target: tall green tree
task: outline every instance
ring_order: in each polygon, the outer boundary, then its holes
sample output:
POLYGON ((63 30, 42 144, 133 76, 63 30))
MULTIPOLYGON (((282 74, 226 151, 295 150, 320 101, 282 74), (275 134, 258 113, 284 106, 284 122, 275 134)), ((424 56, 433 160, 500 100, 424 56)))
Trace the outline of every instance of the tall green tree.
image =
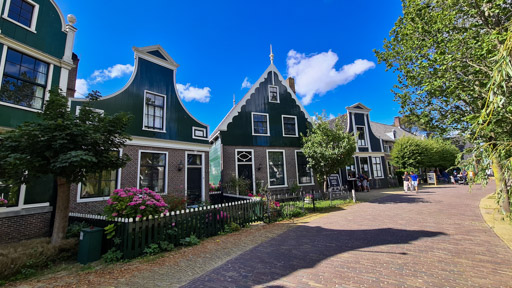
MULTIPOLYGON (((429 131, 435 131, 441 135, 455 130, 460 132, 476 144, 490 144, 490 149, 494 150, 496 138, 505 137, 506 123, 497 121, 477 133, 472 128, 478 125, 481 111, 486 109, 490 81, 496 64, 499 51, 503 48, 507 35, 507 24, 512 18, 512 2, 507 0, 403 0, 403 15, 398 19, 390 33, 390 37, 384 41, 383 49, 375 52, 379 62, 385 62, 387 69, 397 73, 398 83, 394 88, 395 98, 401 105, 402 110, 414 123, 419 123, 429 131)), ((499 159, 493 159, 493 166, 496 171, 501 170, 499 159)), ((497 178, 497 188, 503 184, 497 178)))
POLYGON ((17 187, 23 184, 29 183, 43 175, 53 175, 57 182, 57 200, 55 208, 55 217, 51 242, 57 244, 64 239, 68 223, 70 199, 70 187, 72 183, 83 182, 88 174, 121 168, 130 160, 126 154, 120 157, 111 152, 122 148, 130 137, 125 131, 129 121, 129 115, 123 113, 110 116, 94 112, 86 106, 81 109, 78 117, 69 112, 67 104, 69 100, 57 90, 52 89, 43 111, 39 116, 39 121, 27 122, 14 129, 0 135, 0 174, 5 182, 17 187))
POLYGON ((414 137, 404 137, 398 139, 394 144, 391 152, 392 160, 392 164, 402 170, 410 171, 411 170, 417 170, 422 167, 425 167, 428 155, 428 151, 425 150, 425 146, 422 140, 414 137))
POLYGON ((308 131, 307 135, 302 135, 303 146, 302 150, 308 160, 308 166, 313 169, 318 183, 322 183, 325 192, 327 189, 327 178, 330 174, 335 173, 340 169, 351 163, 353 155, 356 150, 356 141, 353 134, 345 133, 339 119, 334 120, 331 128, 328 121, 322 116, 317 116, 317 120, 313 127, 308 131))

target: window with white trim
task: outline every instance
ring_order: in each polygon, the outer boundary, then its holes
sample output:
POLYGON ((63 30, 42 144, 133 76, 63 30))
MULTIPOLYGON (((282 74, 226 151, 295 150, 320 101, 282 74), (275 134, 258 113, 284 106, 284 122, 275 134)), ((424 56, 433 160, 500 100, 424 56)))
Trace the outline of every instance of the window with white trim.
POLYGON ((268 175, 268 179, 269 187, 275 187, 286 186, 286 177, 285 158, 284 151, 267 151, 268 175))
POLYGON ((358 126, 356 127, 357 133, 357 142, 358 146, 367 146, 367 143, 365 131, 365 127, 363 126, 358 126))
POLYGON ((277 86, 270 85, 268 86, 269 92, 269 102, 274 102, 279 103, 279 90, 277 86))
POLYGON ((282 117, 283 135, 284 136, 298 137, 297 121, 297 117, 295 116, 294 116, 283 115, 282 117))
MULTIPOLYGON (((109 170, 96 173, 87 174, 85 182, 79 184, 79 198, 84 199, 103 198, 108 197, 112 194, 114 190, 118 188, 119 180, 119 170, 109 170)), ((110 156, 119 157, 120 155, 120 151, 112 151, 110 156)))
POLYGON ((2 85, 0 91, 0 101, 12 104, 40 110, 42 110, 45 97, 49 69, 49 65, 32 57, 8 48, 6 57, 5 66, 3 73, 2 85))
POLYGON ((145 96, 144 123, 144 128, 150 130, 157 130, 164 131, 165 115, 165 95, 158 95, 150 92, 146 92, 145 96))
POLYGON ((298 184, 300 185, 313 184, 313 175, 312 170, 311 168, 306 165, 308 165, 308 161, 306 156, 305 155, 302 151, 296 151, 296 158, 297 170, 298 184))
POLYGON ((35 25, 37 20, 37 16, 39 8, 38 4, 32 1, 28 0, 8 0, 6 3, 4 14, 3 16, 8 19, 15 23, 27 28, 31 30, 35 30, 35 25))
POLYGON ((391 163, 390 161, 386 161, 387 163, 388 171, 388 175, 389 177, 393 177, 395 173, 394 172, 394 168, 391 163))
POLYGON ((140 151, 139 170, 139 189, 148 188, 153 191, 160 193, 165 193, 166 173, 167 157, 167 153, 148 152, 144 152, 140 151))
POLYGON ((4 180, 3 182, 0 178, 0 207, 17 207, 19 206, 20 194, 21 190, 19 186, 14 186, 8 185, 4 180))
POLYGON ((373 174, 375 177, 376 178, 382 178, 383 176, 382 166, 381 157, 372 157, 373 174))
POLYGON ((198 139, 206 139, 207 137, 206 133, 206 129, 205 128, 193 127, 193 138, 198 139))
POLYGON ((364 173, 368 178, 372 178, 370 176, 370 169, 369 164, 368 157, 364 156, 365 157, 360 157, 359 160, 360 168, 360 172, 364 173))
POLYGON ((346 165, 347 179, 350 180, 355 180, 357 177, 357 173, 355 164, 354 159, 353 157, 351 162, 347 167, 346 165))
POLYGON ((270 135, 269 130, 269 123, 268 114, 260 113, 254 113, 253 111, 252 116, 252 123, 253 135, 263 135, 267 136, 270 135))

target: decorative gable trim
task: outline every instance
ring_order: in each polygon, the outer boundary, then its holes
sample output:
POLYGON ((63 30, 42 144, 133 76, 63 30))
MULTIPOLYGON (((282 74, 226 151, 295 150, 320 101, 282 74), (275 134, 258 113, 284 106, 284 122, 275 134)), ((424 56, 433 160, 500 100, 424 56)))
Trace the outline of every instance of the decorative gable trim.
POLYGON ((134 47, 132 48, 135 53, 135 57, 140 57, 157 64, 171 69, 176 70, 179 66, 160 45, 154 45, 140 48, 134 47), (153 51, 158 51, 165 59, 148 53, 153 51))
POLYGON ((351 112, 368 113, 372 110, 371 109, 359 102, 347 107, 346 106, 347 111, 351 112))
POLYGON ((238 115, 242 108, 250 98, 252 94, 254 94, 255 90, 265 79, 268 73, 272 71, 277 75, 280 82, 285 86, 287 90, 305 115, 307 119, 310 123, 313 123, 313 120, 309 114, 305 109, 295 94, 288 85, 282 76, 277 69, 274 64, 271 63, 265 71, 244 96, 228 113, 217 127, 213 132, 210 141, 211 141, 213 136, 214 136, 220 131, 226 131, 228 124, 232 122, 233 118, 238 115))

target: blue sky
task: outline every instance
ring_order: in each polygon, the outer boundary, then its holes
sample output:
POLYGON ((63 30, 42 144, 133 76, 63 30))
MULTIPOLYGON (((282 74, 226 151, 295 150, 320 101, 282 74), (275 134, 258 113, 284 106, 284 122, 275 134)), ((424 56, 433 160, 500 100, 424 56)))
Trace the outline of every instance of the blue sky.
POLYGON ((212 132, 232 107, 233 93, 237 102, 250 90, 243 83, 254 84, 269 65, 269 44, 273 45, 274 63, 284 77, 292 76, 296 77, 297 94, 311 115, 324 112, 328 115, 335 115, 346 113, 345 107, 360 101, 371 109, 371 120, 391 125, 394 116, 398 115, 399 105, 393 101, 394 96, 390 91, 396 82, 396 75, 385 71, 385 64, 378 64, 372 49, 380 49, 384 40, 402 12, 400 0, 372 1, 367 0, 349 1, 342 0, 306 1, 178 1, 56 0, 64 15, 73 14, 77 17, 74 52, 80 57, 78 73, 80 92, 98 90, 105 96, 121 89, 130 77, 134 62, 132 46, 141 47, 160 44, 180 66, 177 71, 176 78, 184 105, 197 119, 209 125, 212 132))

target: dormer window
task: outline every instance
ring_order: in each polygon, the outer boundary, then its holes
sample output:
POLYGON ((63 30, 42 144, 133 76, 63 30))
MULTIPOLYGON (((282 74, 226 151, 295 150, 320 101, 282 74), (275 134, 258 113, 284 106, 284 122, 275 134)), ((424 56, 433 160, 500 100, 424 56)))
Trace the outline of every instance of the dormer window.
POLYGON ((277 86, 271 86, 270 84, 269 89, 269 100, 270 102, 274 102, 279 103, 279 90, 277 86))
POLYGON ((357 142, 358 146, 362 146, 363 147, 367 146, 367 142, 366 138, 365 127, 363 126, 358 126, 356 127, 357 133, 357 142))
POLYGON ((143 130, 152 130, 156 131, 165 132, 165 95, 160 95, 155 93, 147 92, 145 94, 144 117, 144 123, 143 130))
POLYGON ((396 131, 394 128, 392 131, 393 139, 397 139, 397 136, 396 131))
POLYGON ((32 31, 35 32, 36 21, 39 8, 39 5, 29 0, 10 0, 6 2, 6 7, 4 12, 3 17, 32 31))

